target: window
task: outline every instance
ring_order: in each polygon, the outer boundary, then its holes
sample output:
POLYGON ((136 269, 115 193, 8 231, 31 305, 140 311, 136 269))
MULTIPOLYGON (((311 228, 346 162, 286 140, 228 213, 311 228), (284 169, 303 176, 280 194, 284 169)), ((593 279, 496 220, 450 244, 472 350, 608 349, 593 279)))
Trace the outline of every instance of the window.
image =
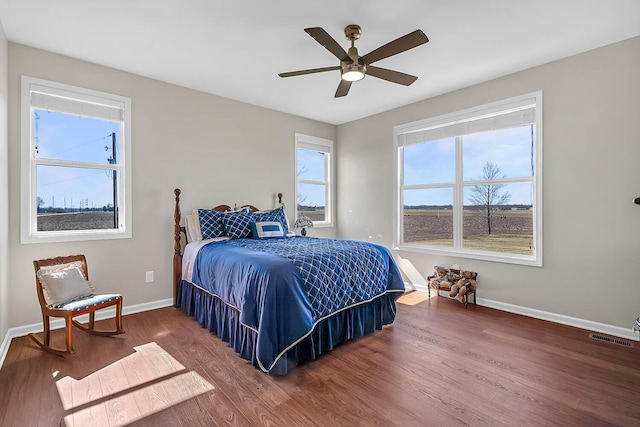
POLYGON ((332 161, 333 141, 300 134, 295 134, 296 168, 296 219, 301 213, 311 219, 315 226, 329 226, 333 225, 332 214, 333 199, 332 182, 332 161))
POLYGON ((122 238, 131 237, 130 135, 130 99, 119 96, 23 76, 22 81, 22 158, 21 243, 122 238))
POLYGON ((396 159, 395 213, 394 217, 395 245, 400 249, 471 258, 540 266, 542 262, 541 149, 542 92, 538 92, 459 112, 394 127, 396 159))

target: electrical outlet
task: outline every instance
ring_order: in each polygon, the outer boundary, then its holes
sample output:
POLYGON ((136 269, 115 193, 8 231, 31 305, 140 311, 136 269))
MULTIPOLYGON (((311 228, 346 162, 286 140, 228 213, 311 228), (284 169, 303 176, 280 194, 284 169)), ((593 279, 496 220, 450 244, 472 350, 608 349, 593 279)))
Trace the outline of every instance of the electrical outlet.
POLYGON ((150 283, 154 281, 154 271, 147 271, 145 275, 146 283, 150 283))
POLYGON ((452 265, 453 269, 460 269, 460 265, 458 264, 454 264, 452 265))

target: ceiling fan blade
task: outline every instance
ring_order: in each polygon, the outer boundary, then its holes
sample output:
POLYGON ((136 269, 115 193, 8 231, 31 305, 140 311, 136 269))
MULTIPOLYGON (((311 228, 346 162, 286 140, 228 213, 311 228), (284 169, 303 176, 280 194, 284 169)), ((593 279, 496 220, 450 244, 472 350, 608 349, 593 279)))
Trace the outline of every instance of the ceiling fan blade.
POLYGON ((429 41, 428 37, 420 30, 416 30, 390 42, 376 49, 361 57, 361 60, 367 65, 385 58, 395 55, 423 44, 429 41))
POLYGON ((327 67, 311 69, 296 71, 282 73, 278 73, 279 76, 284 78, 285 77, 289 77, 302 75, 322 72, 335 70, 339 70, 342 68, 339 66, 334 66, 330 67, 327 67))
POLYGON ((419 77, 388 69, 372 66, 367 66, 366 74, 375 77, 395 83, 408 86, 415 82, 419 77))
POLYGON ((306 32, 335 56, 340 60, 351 63, 352 61, 345 50, 321 27, 315 27, 311 28, 306 28, 304 31, 306 32))
POLYGON ((350 81, 346 81, 341 79, 338 87, 335 94, 335 98, 339 97, 343 97, 347 95, 350 89, 352 82, 350 81))

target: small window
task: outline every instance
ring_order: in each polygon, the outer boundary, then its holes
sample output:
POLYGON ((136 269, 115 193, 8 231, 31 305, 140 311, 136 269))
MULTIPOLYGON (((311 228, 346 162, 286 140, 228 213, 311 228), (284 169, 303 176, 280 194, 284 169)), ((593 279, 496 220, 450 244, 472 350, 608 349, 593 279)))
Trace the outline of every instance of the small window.
POLYGON ((333 225, 332 214, 333 197, 331 181, 332 173, 332 161, 333 141, 300 134, 295 134, 296 167, 296 218, 302 214, 308 217, 314 222, 314 226, 329 226, 333 225))
POLYGON ((539 92, 447 115, 395 127, 397 178, 396 187, 395 238, 396 246, 401 249, 472 258, 540 266, 542 258, 541 237, 542 212, 541 205, 541 115, 542 94, 539 92))
POLYGON ((22 208, 21 243, 120 238, 131 237, 130 154, 130 99, 123 97, 24 76, 22 80, 22 208))

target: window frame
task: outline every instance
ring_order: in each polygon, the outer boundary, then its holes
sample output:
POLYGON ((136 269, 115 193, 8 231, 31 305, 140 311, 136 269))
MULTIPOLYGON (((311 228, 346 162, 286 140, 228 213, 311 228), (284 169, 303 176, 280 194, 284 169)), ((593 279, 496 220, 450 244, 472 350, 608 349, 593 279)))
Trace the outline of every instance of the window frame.
MULTIPOLYGON (((543 105, 542 90, 459 111, 400 125, 394 127, 394 210, 393 214, 394 228, 394 248, 398 250, 498 262, 542 267, 543 261, 542 202, 543 164, 543 105), (535 137, 535 176, 529 179, 517 178, 503 178, 492 180, 493 183, 514 183, 531 182, 533 194, 533 254, 531 255, 476 250, 463 247, 463 215, 464 207, 463 190, 465 186, 487 183, 480 180, 463 181, 462 170, 462 142, 459 136, 464 134, 455 135, 455 180, 453 184, 453 247, 405 243, 403 225, 404 164, 403 147, 412 144, 403 142, 404 136, 421 132, 429 133, 454 126, 464 128, 466 123, 486 117, 500 116, 499 112, 507 112, 515 106, 526 104, 530 99, 535 101, 535 118, 533 122, 536 128, 535 137)), ((423 142, 439 140, 433 137, 423 142)), ((417 186, 407 185, 408 190, 417 186)), ((504 130, 510 126, 497 127, 504 130)), ((465 132, 470 135, 475 132, 465 132)), ((448 184, 443 182, 436 185, 448 184)))
POLYGON ((22 244, 132 238, 131 159, 131 99, 126 97, 23 75, 21 79, 21 215, 20 240, 22 244), (32 106, 31 95, 34 91, 48 95, 69 98, 80 103, 104 105, 122 109, 118 164, 100 164, 80 161, 36 158, 34 146, 34 117, 33 110, 42 108, 32 106), (38 165, 70 167, 85 167, 97 169, 112 170, 118 172, 117 195, 118 217, 118 228, 108 229, 37 231, 37 189, 36 174, 38 165))
POLYGON ((334 194, 333 187, 333 174, 334 169, 333 165, 334 159, 333 152, 334 142, 331 140, 299 133, 295 133, 294 163, 295 179, 295 202, 294 215, 297 219, 299 215, 298 208, 298 184, 302 183, 315 184, 321 184, 325 185, 325 221, 313 221, 314 227, 332 227, 334 224, 333 206, 334 206, 333 200, 334 194), (323 181, 298 179, 297 173, 298 169, 298 149, 325 153, 325 180, 323 181))

